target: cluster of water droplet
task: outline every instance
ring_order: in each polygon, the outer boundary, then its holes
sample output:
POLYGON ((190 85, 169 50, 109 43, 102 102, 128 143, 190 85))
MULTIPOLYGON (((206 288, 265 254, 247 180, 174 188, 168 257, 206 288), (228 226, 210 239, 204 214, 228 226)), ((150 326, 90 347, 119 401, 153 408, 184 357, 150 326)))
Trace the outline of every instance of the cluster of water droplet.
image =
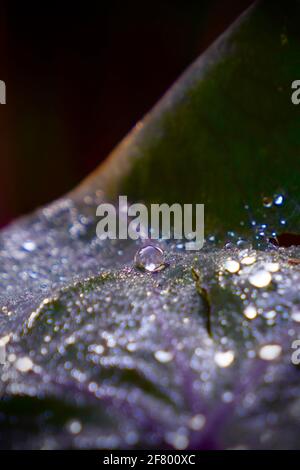
POLYGON ((289 445, 297 440, 294 430, 299 417, 296 373, 290 366, 290 344, 300 333, 300 300, 298 294, 300 275, 297 263, 291 264, 290 259, 299 259, 298 247, 282 250, 268 244, 268 239, 289 223, 283 212, 288 202, 286 196, 279 194, 272 198, 264 198, 259 218, 249 218, 254 236, 246 240, 234 232, 229 232, 227 242, 221 248, 214 235, 208 236, 201 252, 185 252, 183 242, 100 241, 96 236, 95 208, 104 196, 98 191, 79 204, 69 199, 64 199, 5 229, 0 236, 0 277, 1 287, 0 344, 7 348, 7 361, 1 369, 0 393, 9 401, 38 398, 43 404, 41 412, 31 418, 39 431, 34 435, 19 432, 27 418, 12 415, 12 407, 3 400, 0 428, 11 425, 16 447, 62 448, 67 447, 92 448, 156 447, 169 446, 178 449, 206 447, 208 441, 211 446, 265 446, 275 446, 282 429, 289 445), (284 412, 271 406, 274 401, 284 403, 290 418, 287 426, 284 412), (287 393, 281 390, 282 380, 290 385, 287 393), (48 401, 54 398, 59 405, 60 412, 48 401), (223 422, 217 427, 213 425, 221 417, 223 422), (256 422, 251 419, 254 412, 258 418, 256 422), (258 246, 269 248, 260 252, 258 246), (224 436, 224 429, 231 430, 224 436))

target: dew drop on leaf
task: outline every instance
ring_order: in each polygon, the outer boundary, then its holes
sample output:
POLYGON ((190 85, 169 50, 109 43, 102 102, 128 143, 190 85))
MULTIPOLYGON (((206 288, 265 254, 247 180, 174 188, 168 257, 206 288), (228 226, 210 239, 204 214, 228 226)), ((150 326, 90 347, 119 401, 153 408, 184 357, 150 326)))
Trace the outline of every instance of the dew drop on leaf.
POLYGON ((293 321, 298 322, 296 323, 300 323, 300 309, 296 308, 295 307, 292 311, 291 317, 293 321))
POLYGON ((256 257, 254 256, 245 256, 243 259, 242 257, 241 264, 246 265, 251 265, 255 263, 256 261, 256 257))
POLYGON ((268 197, 264 197, 263 200, 263 206, 267 208, 270 208, 272 206, 273 202, 272 198, 268 197))
POLYGON ((250 320, 251 320, 257 317, 257 310, 253 305, 249 305, 245 308, 244 313, 245 317, 250 320))
POLYGON ((277 206, 281 206, 283 204, 284 200, 284 199, 283 195, 279 194, 280 195, 275 195, 274 200, 274 204, 277 206))
POLYGON ((82 425, 80 421, 76 420, 73 420, 68 423, 67 427, 70 433, 75 435, 80 433, 82 429, 82 425))
POLYGON ((233 274, 238 272, 240 268, 240 263, 234 260, 229 259, 227 260, 226 260, 224 264, 224 268, 229 272, 233 274))
POLYGON ((201 414, 196 414, 191 418, 189 422, 189 426, 192 430, 196 431, 200 431, 205 426, 206 420, 205 416, 201 414))
POLYGON ((269 361, 275 360, 276 359, 280 356, 282 351, 282 347, 280 345, 276 344, 268 344, 263 346, 262 346, 259 351, 259 357, 264 360, 269 361))
POLYGON ((148 245, 140 249, 139 249, 135 256, 134 261, 135 266, 143 270, 150 272, 156 272, 161 270, 165 267, 165 263, 164 254, 163 250, 156 246, 148 245))
POLYGON ((30 358, 28 357, 22 357, 16 360, 15 366, 17 370, 24 373, 28 372, 32 369, 33 365, 33 364, 30 358))

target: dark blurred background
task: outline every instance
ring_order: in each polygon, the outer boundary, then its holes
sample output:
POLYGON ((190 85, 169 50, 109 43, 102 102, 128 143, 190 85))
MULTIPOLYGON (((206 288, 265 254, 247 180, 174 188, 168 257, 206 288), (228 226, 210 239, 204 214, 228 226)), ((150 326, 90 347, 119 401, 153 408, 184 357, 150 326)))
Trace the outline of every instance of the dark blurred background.
POLYGON ((248 0, 173 1, 113 1, 106 2, 83 2, 75 5, 70 2, 0 2, 0 79, 7 83, 7 105, 0 105, 0 227, 19 215, 25 213, 62 195, 73 187, 99 164, 140 118, 150 109, 184 69, 252 2, 248 0))

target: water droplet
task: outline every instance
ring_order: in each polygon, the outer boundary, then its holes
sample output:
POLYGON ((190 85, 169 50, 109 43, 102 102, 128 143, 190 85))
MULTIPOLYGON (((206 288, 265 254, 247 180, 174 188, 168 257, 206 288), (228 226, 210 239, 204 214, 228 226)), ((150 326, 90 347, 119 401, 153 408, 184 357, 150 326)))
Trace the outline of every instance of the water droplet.
POLYGON ((15 362, 15 366, 18 371, 26 373, 26 372, 30 371, 33 367, 33 363, 29 357, 24 357, 17 359, 17 361, 15 362))
POLYGON ((158 247, 152 245, 148 245, 140 249, 139 249, 135 256, 134 260, 135 266, 141 269, 151 272, 156 272, 162 270, 165 266, 164 258, 164 254, 163 250, 158 247))
POLYGON ((75 435, 80 433, 82 429, 82 424, 77 420, 73 420, 69 422, 67 426, 68 429, 71 434, 75 435))
POLYGON ((130 342, 132 343, 128 343, 126 347, 129 352, 133 352, 136 351, 137 347, 136 343, 130 342))
POLYGON ((272 198, 268 197, 264 197, 263 199, 263 203, 264 207, 269 208, 272 206, 273 202, 272 198))
POLYGON ((241 264, 246 265, 251 265, 255 263, 256 261, 256 257, 254 256, 248 256, 244 257, 241 261, 241 264))
POLYGON ((268 361, 271 361, 277 359, 280 355, 282 351, 282 347, 280 345, 274 344, 267 344, 269 345, 262 346, 259 351, 259 355, 261 359, 268 361))
POLYGON ((237 246, 240 248, 244 248, 248 246, 248 241, 245 240, 241 238, 237 241, 237 246))
POLYGON ((189 443, 188 437, 184 434, 179 432, 171 432, 166 434, 166 441, 176 449, 178 450, 182 450, 186 449, 189 443))
POLYGON ((104 350, 105 350, 103 346, 99 344, 97 344, 89 346, 88 350, 97 354, 98 355, 99 355, 103 354, 104 350))
POLYGON ((283 195, 279 194, 280 195, 275 195, 274 198, 274 204, 277 206, 281 206, 283 204, 284 200, 284 199, 283 195))
POLYGON ((245 308, 244 313, 245 317, 250 320, 251 320, 257 317, 257 312, 256 308, 252 305, 249 305, 245 308))
POLYGON ((240 263, 234 260, 229 259, 227 260, 226 260, 224 264, 224 268, 229 272, 233 274, 238 272, 240 268, 240 263))
POLYGON ((293 309, 292 312, 291 316, 292 320, 294 320, 296 322, 300 322, 300 309, 296 308, 297 309, 293 309))
POLYGON ((228 403, 232 402, 234 398, 234 396, 232 392, 230 391, 226 391, 222 394, 222 398, 223 402, 228 403))
POLYGON ((33 241, 27 240, 29 241, 24 242, 22 246, 22 247, 25 251, 30 252, 34 251, 36 249, 36 245, 33 241))
POLYGON ((113 348, 115 347, 117 343, 115 339, 112 337, 108 337, 107 340, 107 345, 109 348, 113 348))
POLYGON ((272 281, 272 277, 270 273, 267 271, 263 269, 262 269, 249 276, 249 282, 255 287, 260 288, 267 287, 270 283, 272 281))
POLYGON ((173 354, 171 352, 162 350, 159 350, 155 352, 154 355, 156 359, 157 360, 162 363, 166 363, 170 362, 173 358, 173 354))
POLYGON ((216 352, 214 358, 216 364, 220 367, 224 368, 229 366, 233 363, 235 355, 234 356, 234 351, 230 350, 223 352, 216 352))
POLYGON ((276 312, 275 310, 271 310, 266 312, 265 312, 263 316, 267 319, 270 320, 274 320, 272 319, 276 318, 277 313, 276 312))
POLYGON ((275 263, 275 262, 273 263, 266 263, 265 266, 264 266, 267 271, 274 273, 278 271, 279 271, 280 267, 279 263, 275 263))
POLYGON ((204 426, 206 422, 206 419, 204 415, 200 414, 196 414, 196 415, 192 417, 189 421, 189 426, 192 430, 196 431, 200 431, 204 426))
POLYGON ((9 343, 10 339, 10 335, 6 335, 0 338, 0 347, 4 347, 9 343))

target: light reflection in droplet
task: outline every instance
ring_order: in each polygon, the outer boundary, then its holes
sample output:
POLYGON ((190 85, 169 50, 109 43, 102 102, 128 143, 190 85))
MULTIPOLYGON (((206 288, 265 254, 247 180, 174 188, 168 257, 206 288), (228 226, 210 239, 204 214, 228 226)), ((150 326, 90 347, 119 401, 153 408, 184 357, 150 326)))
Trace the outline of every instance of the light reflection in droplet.
POLYGON ((261 288, 266 287, 271 283, 272 279, 272 278, 271 274, 267 271, 263 269, 260 270, 254 273, 249 276, 249 281, 254 287, 261 288))
POLYGON ((33 363, 29 357, 22 357, 18 359, 17 359, 15 363, 15 367, 18 371, 26 373, 27 372, 33 369, 33 363))
POLYGON ((138 250, 135 256, 134 260, 135 266, 143 270, 151 272, 156 272, 161 270, 165 267, 164 258, 164 254, 163 250, 156 246, 148 245, 138 250))
POLYGON ((159 350, 155 352, 154 355, 157 361, 161 362, 162 363, 167 363, 173 360, 173 356, 172 352, 161 350, 159 350))
POLYGON ((82 425, 80 421, 76 420, 73 420, 69 422, 67 426, 68 429, 71 434, 75 435, 80 433, 82 429, 82 425))
POLYGON ((273 202, 272 198, 270 197, 264 197, 263 199, 263 203, 264 207, 269 208, 272 206, 273 202))
POLYGON ((245 257, 241 259, 241 264, 246 265, 251 265, 255 263, 256 261, 256 257, 254 256, 245 256, 245 257))
POLYGON ((282 352, 282 348, 280 345, 276 344, 268 344, 263 346, 262 346, 259 351, 259 357, 264 360, 269 361, 275 360, 276 359, 280 356, 282 352))
POLYGON ((283 195, 279 194, 280 195, 275 195, 274 200, 274 204, 277 206, 281 206, 283 204, 284 200, 284 199, 283 195))
POLYGON ((220 367, 224 368, 228 367, 233 363, 235 356, 234 351, 230 350, 222 352, 223 351, 217 352, 215 354, 214 359, 216 364, 220 367))
POLYGON ((240 268, 240 266, 239 262, 236 261, 231 259, 229 259, 225 261, 224 266, 225 270, 233 274, 238 272, 240 268))
POLYGON ((269 262, 271 263, 266 263, 264 266, 267 271, 274 273, 279 271, 280 267, 279 263, 275 262, 269 262))
POLYGON ((257 311, 254 305, 249 305, 245 308, 244 313, 245 317, 250 320, 252 320, 257 317, 257 311))

